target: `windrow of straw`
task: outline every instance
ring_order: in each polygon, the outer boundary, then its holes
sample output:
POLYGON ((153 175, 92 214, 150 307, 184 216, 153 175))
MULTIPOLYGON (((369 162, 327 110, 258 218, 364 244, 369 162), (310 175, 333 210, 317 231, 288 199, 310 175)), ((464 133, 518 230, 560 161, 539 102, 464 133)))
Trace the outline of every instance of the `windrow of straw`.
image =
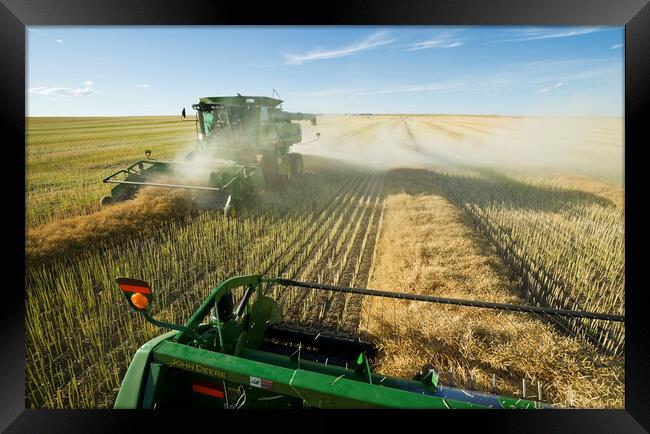
MULTIPOLYGON (((624 396, 623 362, 621 358, 599 354, 585 342, 562 333, 547 321, 532 314, 500 313, 488 309, 429 304, 368 297, 364 302, 361 327, 378 341, 382 351, 376 369, 387 375, 410 377, 422 366, 431 365, 440 372, 442 382, 464 388, 491 391, 504 394, 522 396, 522 380, 527 383, 527 398, 537 398, 538 384, 544 401, 562 406, 622 408, 624 396)), ((426 171, 404 170, 388 174, 388 190, 376 260, 370 286, 379 289, 478 300, 525 304, 505 264, 465 214, 439 193, 426 171)))
POLYGON ((91 214, 63 219, 33 228, 27 229, 25 254, 27 263, 33 265, 50 262, 54 259, 74 256, 94 246, 105 246, 107 241, 114 243, 125 239, 136 234, 153 230, 168 221, 185 217, 192 209, 192 202, 184 191, 150 187, 144 187, 133 200, 110 206, 91 214))

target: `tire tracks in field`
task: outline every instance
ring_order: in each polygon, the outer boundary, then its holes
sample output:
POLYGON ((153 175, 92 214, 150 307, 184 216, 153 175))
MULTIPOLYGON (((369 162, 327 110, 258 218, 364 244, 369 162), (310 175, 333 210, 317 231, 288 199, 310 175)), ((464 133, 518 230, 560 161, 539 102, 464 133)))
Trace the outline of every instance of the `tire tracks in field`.
POLYGON ((463 136, 462 134, 458 132, 442 126, 437 124, 432 121, 421 121, 424 125, 433 130, 439 132, 455 141, 461 140, 463 136))
POLYGON ((348 133, 345 133, 338 138, 337 140, 341 145, 361 135, 367 134, 370 131, 376 128, 380 123, 380 121, 376 121, 369 124, 370 125, 365 125, 352 131, 348 133))
POLYGON ((423 148, 419 143, 417 139, 404 119, 402 119, 403 126, 406 130, 410 140, 412 144, 412 150, 417 153, 434 160, 447 166, 454 167, 461 167, 461 165, 455 161, 452 160, 447 157, 442 157, 439 153, 433 152, 428 149, 423 148))

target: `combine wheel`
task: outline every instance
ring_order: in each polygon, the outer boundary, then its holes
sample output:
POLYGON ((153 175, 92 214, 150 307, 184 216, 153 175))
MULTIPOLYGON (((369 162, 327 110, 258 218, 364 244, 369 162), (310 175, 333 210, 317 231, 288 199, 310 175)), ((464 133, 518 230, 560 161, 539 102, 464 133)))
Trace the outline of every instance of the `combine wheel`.
POLYGON ((281 156, 282 168, 281 176, 285 184, 289 180, 293 179, 296 174, 294 170, 294 158, 290 154, 281 156))
POLYGON ((225 209, 224 210, 224 216, 229 219, 234 218, 236 218, 237 214, 237 210, 235 206, 230 206, 225 209))
POLYGON ((291 168, 292 166, 292 174, 298 176, 303 174, 303 159, 301 154, 297 153, 291 153, 290 155, 289 153, 291 168))
POLYGON ((114 203, 113 199, 111 195, 106 195, 101 198, 99 202, 100 206, 101 207, 105 207, 110 205, 114 203))
POLYGON ((281 175, 279 171, 278 162, 274 152, 269 150, 263 150, 262 153, 262 158, 260 164, 265 180, 265 184, 268 186, 269 190, 277 190, 281 189, 281 175))

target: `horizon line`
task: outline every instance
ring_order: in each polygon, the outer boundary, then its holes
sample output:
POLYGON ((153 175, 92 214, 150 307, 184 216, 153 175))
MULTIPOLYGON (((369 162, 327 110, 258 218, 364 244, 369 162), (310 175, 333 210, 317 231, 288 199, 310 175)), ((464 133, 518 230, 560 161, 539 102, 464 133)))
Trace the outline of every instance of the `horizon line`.
MULTIPOLYGON (((577 117, 600 118, 624 118, 624 115, 617 115, 613 114, 609 115, 568 114, 508 114, 486 113, 479 114, 459 113, 372 113, 361 112, 357 113, 314 113, 318 116, 465 116, 488 117, 577 117)), ((40 117, 57 118, 95 118, 100 117, 104 118, 141 117, 181 117, 177 114, 155 114, 103 115, 49 115, 37 114, 35 115, 25 115, 25 118, 36 118, 40 117)), ((192 117, 187 116, 186 120, 192 120, 192 117)))

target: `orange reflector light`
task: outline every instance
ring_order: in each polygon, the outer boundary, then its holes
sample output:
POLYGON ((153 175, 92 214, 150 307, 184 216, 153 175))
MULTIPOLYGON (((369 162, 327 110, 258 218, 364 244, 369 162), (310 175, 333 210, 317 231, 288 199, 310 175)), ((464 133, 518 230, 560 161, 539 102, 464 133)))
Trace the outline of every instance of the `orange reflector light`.
POLYGON ((134 306, 141 310, 145 310, 147 308, 149 301, 146 296, 145 296, 141 293, 137 292, 132 295, 130 299, 134 306))
POLYGON ((123 292, 130 292, 147 294, 151 294, 151 291, 149 287, 143 286, 130 285, 125 283, 120 283, 119 285, 123 292))
POLYGON ((218 386, 206 383, 193 382, 192 387, 192 391, 202 394, 219 398, 224 398, 224 394, 223 387, 218 386))

